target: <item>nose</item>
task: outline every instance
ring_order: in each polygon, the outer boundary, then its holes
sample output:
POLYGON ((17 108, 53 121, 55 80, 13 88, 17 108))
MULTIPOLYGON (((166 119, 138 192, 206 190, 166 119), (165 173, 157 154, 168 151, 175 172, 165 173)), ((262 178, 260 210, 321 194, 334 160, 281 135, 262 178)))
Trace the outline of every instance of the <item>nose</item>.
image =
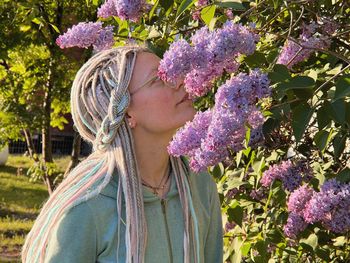
POLYGON ((179 90, 184 87, 184 78, 182 75, 180 78, 179 76, 176 80, 176 84, 175 89, 178 90, 179 90))

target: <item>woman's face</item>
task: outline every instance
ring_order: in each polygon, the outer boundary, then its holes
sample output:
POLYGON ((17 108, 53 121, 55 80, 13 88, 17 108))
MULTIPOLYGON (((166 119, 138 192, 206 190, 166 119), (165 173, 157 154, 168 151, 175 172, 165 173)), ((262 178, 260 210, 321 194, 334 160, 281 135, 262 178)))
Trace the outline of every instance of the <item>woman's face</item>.
POLYGON ((129 91, 131 95, 131 101, 128 110, 129 120, 134 124, 135 128, 140 128, 153 133, 174 133, 178 128, 182 126, 188 121, 193 119, 195 112, 192 103, 184 89, 183 79, 179 79, 175 85, 171 87, 159 79, 151 82, 147 82, 157 76, 157 71, 160 60, 154 53, 143 52, 138 54, 133 72, 132 78, 129 85, 129 91))

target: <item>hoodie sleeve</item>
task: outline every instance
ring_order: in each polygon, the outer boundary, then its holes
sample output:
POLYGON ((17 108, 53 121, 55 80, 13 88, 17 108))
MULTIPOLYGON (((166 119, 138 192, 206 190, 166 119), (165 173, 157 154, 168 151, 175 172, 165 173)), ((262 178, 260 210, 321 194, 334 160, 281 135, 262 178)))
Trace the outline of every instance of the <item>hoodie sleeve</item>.
POLYGON ((85 202, 72 208, 66 213, 62 217, 55 226, 49 239, 45 257, 45 263, 83 263, 96 262, 97 248, 97 241, 96 228, 91 209, 85 202))
POLYGON ((222 221, 221 206, 217 189, 215 182, 211 179, 211 193, 210 216, 210 220, 209 229, 206 240, 204 252, 204 259, 206 263, 219 263, 223 262, 223 230, 222 221))

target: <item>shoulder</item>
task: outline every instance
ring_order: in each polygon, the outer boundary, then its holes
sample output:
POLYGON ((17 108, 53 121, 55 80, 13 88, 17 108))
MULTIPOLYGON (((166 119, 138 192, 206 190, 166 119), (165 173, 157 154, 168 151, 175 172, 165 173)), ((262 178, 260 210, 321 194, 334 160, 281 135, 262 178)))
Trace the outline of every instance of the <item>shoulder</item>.
POLYGON ((75 224, 80 226, 84 225, 89 227, 89 229, 93 229, 98 228, 101 224, 106 223, 111 219, 112 215, 116 215, 117 210, 116 205, 117 187, 113 182, 109 182, 106 187, 102 189, 100 193, 88 199, 81 202, 66 210, 60 218, 59 221, 59 225, 65 229, 69 229, 70 225, 73 228, 75 224))
POLYGON ((90 262, 88 258, 94 259, 96 254, 95 252, 97 237, 96 224, 90 207, 84 202, 83 202, 67 210, 59 219, 55 225, 51 230, 51 232, 46 249, 45 262, 90 262), (72 240, 79 240, 76 242, 72 242, 72 240), (83 251, 88 251, 87 253, 83 253, 83 251))

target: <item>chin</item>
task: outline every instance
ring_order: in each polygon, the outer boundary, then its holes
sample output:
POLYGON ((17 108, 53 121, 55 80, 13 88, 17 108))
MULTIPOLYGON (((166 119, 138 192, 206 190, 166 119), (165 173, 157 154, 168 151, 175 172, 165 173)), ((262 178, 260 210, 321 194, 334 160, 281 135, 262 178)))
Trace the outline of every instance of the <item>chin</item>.
POLYGON ((187 122, 192 121, 196 113, 196 112, 193 108, 193 112, 192 110, 188 115, 187 113, 186 118, 184 118, 182 122, 179 126, 178 128, 180 128, 186 124, 187 122))

